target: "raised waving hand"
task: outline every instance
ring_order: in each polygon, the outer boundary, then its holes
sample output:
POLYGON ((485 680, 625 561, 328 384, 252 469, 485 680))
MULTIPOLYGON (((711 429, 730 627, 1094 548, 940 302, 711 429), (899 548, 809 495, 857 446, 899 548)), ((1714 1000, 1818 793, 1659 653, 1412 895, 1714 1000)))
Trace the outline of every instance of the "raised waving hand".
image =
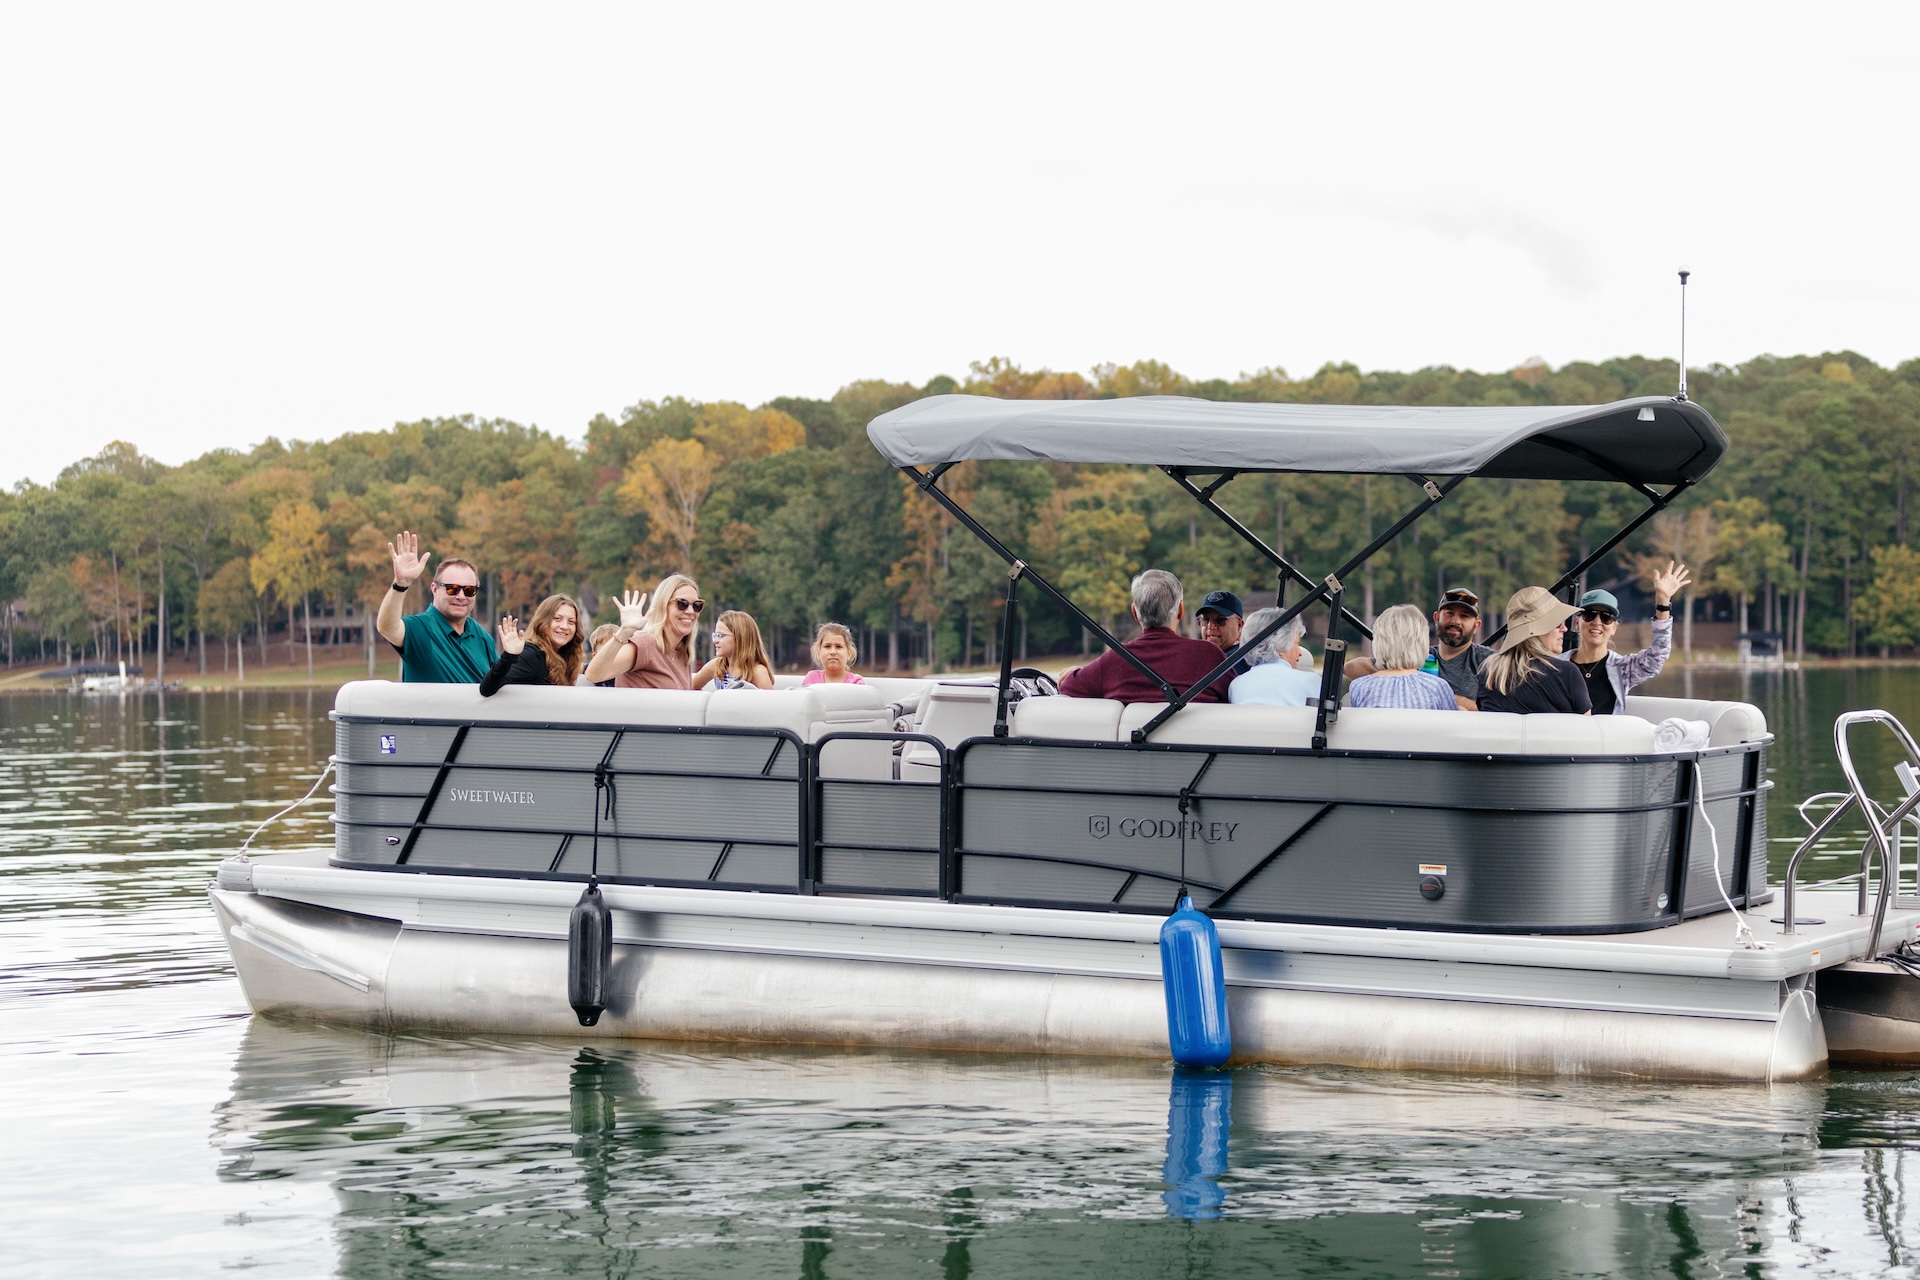
POLYGON ((624 592, 618 602, 621 630, 638 630, 644 625, 647 615, 648 594, 644 592, 629 590, 624 592))
POLYGON ((409 587, 425 573, 431 557, 431 552, 420 552, 418 536, 404 529, 389 545, 394 582, 403 587, 409 587))
POLYGON ((1691 585, 1691 578, 1687 566, 1670 560, 1665 572, 1653 574, 1652 585, 1655 602, 1662 604, 1671 603, 1673 597, 1691 585))
POLYGON ((498 629, 500 648, 505 654, 516 655, 522 652, 525 644, 525 637, 519 628, 517 619, 511 616, 502 616, 498 629))

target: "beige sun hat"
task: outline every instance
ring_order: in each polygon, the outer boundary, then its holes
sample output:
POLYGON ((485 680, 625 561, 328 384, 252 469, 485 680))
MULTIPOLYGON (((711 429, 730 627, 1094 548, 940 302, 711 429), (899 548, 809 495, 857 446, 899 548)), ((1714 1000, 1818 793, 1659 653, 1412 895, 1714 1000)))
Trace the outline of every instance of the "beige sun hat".
POLYGON ((1577 612, 1577 606, 1561 601, 1543 587, 1527 586, 1510 596, 1507 607, 1507 628, 1498 645, 1498 652, 1505 652, 1528 638, 1546 635, 1577 612))

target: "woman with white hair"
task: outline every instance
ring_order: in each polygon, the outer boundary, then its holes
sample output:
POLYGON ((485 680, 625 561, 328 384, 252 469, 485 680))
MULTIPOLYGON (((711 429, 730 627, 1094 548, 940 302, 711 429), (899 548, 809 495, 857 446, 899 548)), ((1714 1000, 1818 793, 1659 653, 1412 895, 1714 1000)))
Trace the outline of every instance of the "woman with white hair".
MULTIPOLYGON (((1310 669, 1296 669, 1295 664, 1301 655, 1300 640, 1304 632, 1304 620, 1298 614, 1243 657, 1250 665, 1247 671, 1233 680, 1228 689, 1228 702, 1236 704, 1297 706, 1311 706, 1318 695, 1321 677, 1310 669)), ((1256 636, 1281 614, 1278 608, 1268 607, 1256 611, 1245 619, 1242 635, 1256 636)))
POLYGON ((1479 710, 1489 712, 1591 714, 1591 703, 1583 674, 1572 663, 1559 661, 1568 618, 1579 611, 1576 606, 1560 601, 1544 588, 1530 585, 1513 594, 1507 605, 1507 629, 1494 656, 1486 660, 1480 674, 1479 710))
POLYGON ((1419 608, 1407 603, 1387 609, 1375 620, 1372 647, 1375 672, 1356 679, 1350 686, 1348 705, 1355 708, 1423 709, 1453 711, 1458 709, 1452 689, 1442 678, 1420 671, 1429 651, 1427 615, 1419 608))

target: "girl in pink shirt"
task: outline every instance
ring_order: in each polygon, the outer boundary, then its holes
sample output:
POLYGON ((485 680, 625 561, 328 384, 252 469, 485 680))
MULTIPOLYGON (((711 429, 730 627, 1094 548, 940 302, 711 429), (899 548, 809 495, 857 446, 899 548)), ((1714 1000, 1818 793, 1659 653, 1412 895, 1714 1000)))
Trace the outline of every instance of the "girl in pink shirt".
POLYGON ((802 685, 831 684, 863 684, 862 678, 851 670, 857 655, 851 631, 844 625, 832 621, 820 624, 811 648, 811 654, 817 666, 803 678, 802 685))

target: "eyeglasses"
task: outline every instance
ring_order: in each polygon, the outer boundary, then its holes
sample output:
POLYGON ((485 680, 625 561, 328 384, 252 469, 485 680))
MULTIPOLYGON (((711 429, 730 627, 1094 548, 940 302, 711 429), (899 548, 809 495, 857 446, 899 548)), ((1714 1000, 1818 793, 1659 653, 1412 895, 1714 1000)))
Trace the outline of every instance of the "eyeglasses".
POLYGON ((730 633, 725 631, 713 631, 711 638, 713 643, 717 644, 724 640, 730 640, 732 637, 730 633))
POLYGON ((436 588, 454 596, 464 596, 468 598, 475 598, 479 592, 479 587, 475 585, 436 583, 436 588))
POLYGON ((670 602, 677 609, 697 614, 704 609, 705 603, 703 599, 696 599, 691 601, 675 599, 670 602))
POLYGON ((1600 609, 1585 609, 1579 614, 1583 621, 1591 622, 1598 621, 1611 623, 1615 620, 1616 616, 1613 612, 1600 609))

